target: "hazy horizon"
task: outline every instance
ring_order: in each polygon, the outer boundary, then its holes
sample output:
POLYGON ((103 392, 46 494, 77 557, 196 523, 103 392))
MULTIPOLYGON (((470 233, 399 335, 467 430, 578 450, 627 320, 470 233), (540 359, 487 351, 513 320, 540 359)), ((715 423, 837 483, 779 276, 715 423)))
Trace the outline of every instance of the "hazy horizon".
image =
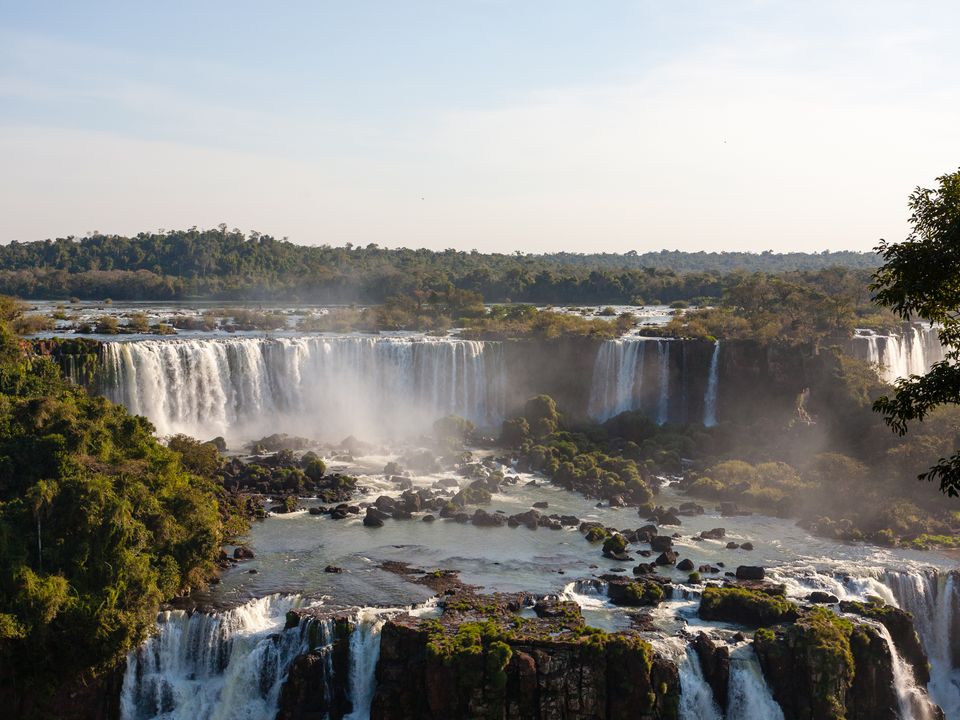
POLYGON ((960 64, 952 36, 960 8, 947 2, 794 3, 772 0, 743 0, 721 5, 703 0, 669 7, 646 1, 608 3, 599 8, 569 2, 511 4, 503 1, 336 4, 299 2, 268 10, 254 3, 172 3, 150 8, 116 2, 21 4, 0 0, 0 242, 38 240, 97 231, 126 235, 163 228, 227 226, 285 236, 296 243, 515 252, 799 251, 872 250, 879 238, 900 239, 907 233, 908 193, 960 165, 960 93, 953 79, 960 64))

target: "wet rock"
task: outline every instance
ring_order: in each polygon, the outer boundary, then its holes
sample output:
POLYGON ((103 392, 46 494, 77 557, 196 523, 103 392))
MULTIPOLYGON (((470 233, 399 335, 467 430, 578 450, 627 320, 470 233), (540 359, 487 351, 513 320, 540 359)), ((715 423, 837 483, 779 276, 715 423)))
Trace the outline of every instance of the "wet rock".
POLYGON ((655 563, 657 565, 666 566, 675 564, 677 560, 677 553, 669 550, 663 552, 656 558, 655 563))
POLYGON ((391 477, 391 481, 399 488, 405 490, 409 490, 413 488, 413 482, 410 478, 396 475, 391 477))
POLYGON ((523 513, 515 514, 508 519, 515 523, 514 527, 521 525, 523 525, 532 530, 536 530, 540 524, 541 514, 536 510, 531 509, 523 513))
POLYGON ((343 573, 343 569, 340 567, 332 565, 327 565, 324 570, 325 573, 329 573, 336 574, 343 573))
POLYGON ((471 518, 469 514, 461 512, 453 516, 454 521, 461 524, 465 524, 469 522, 471 518))
POLYGON ((720 708, 726 708, 729 683, 730 667, 730 652, 729 647, 703 632, 699 632, 692 644, 694 649, 698 656, 704 678, 710 686, 713 692, 714 698, 720 708))
POLYGON ((735 516, 742 516, 751 515, 752 511, 741 510, 735 502, 721 502, 718 508, 722 516, 726 517, 735 516))
POLYGON ((391 517, 390 513, 385 512, 374 506, 367 507, 366 514, 368 516, 377 518, 381 520, 386 520, 391 517))
POLYGON ((839 602, 839 598, 832 594, 822 591, 814 591, 809 594, 806 599, 809 602, 817 604, 834 604, 839 602))
POLYGON ((367 527, 376 528, 382 527, 384 525, 384 521, 380 517, 373 515, 367 514, 363 519, 363 525, 367 527))
POLYGON ((252 550, 245 546, 239 546, 234 549, 233 555, 234 559, 238 560, 242 560, 253 559, 255 556, 252 550))
POLYGON ((698 567, 698 571, 702 574, 714 574, 719 572, 719 568, 708 564, 703 564, 698 567))
POLYGON ((700 532, 700 537, 704 539, 718 540, 722 539, 725 535, 725 528, 720 527, 707 530, 700 532))
POLYGON ((537 501, 539 502, 534 502, 532 505, 533 508, 541 509, 545 509, 549 507, 549 503, 546 501, 537 501))
POLYGON ((651 549, 655 552, 664 552, 672 549, 673 545, 673 540, 668 536, 661 536, 659 535, 651 539, 650 543, 651 549))
POLYGON ((565 527, 575 527, 579 525, 580 521, 577 517, 570 515, 562 515, 558 518, 561 525, 565 527))
POLYGON ((471 519, 471 523, 475 526, 482 527, 499 527, 506 524, 506 518, 501 515, 488 513, 482 509, 477 509, 471 519))
POLYGON ((435 520, 436 519, 434 515, 430 514, 426 514, 422 519, 423 522, 434 522, 435 520))
POLYGON ((314 507, 310 507, 308 511, 310 515, 314 515, 314 516, 323 514, 323 508, 316 506, 312 506, 314 507))
POLYGON ((380 510, 388 514, 393 512, 397 505, 396 499, 381 494, 374 502, 374 506, 380 510))
POLYGON ((726 548, 729 549, 737 549, 741 546, 738 543, 731 541, 726 544, 726 548))
POLYGON ((434 484, 435 487, 444 488, 455 488, 459 489, 459 483, 457 479, 447 477, 449 478, 442 478, 436 481, 434 484))
POLYGON ((694 570, 694 563, 688 558, 686 558, 677 563, 676 568, 681 571, 688 572, 694 570))
POLYGON ((656 565, 649 563, 641 563, 633 568, 633 574, 638 575, 654 574, 656 571, 656 565))
POLYGON ((702 506, 694 502, 686 502, 681 504, 678 510, 679 514, 692 516, 693 515, 697 515, 704 514, 705 510, 702 506))
POLYGON ((740 545, 740 549, 747 551, 751 551, 755 548, 754 547, 753 543, 748 541, 748 542, 743 543, 740 545))
POLYGON ((395 520, 408 520, 412 519, 412 513, 409 511, 398 507, 391 513, 391 517, 395 520))
POLYGON ((247 571, 249 575, 250 574, 257 574, 260 572, 256 569, 254 569, 252 568, 247 571))
POLYGON ((744 566, 742 565, 737 567, 736 572, 737 579, 742 580, 763 580, 765 577, 765 568, 758 566, 744 566))

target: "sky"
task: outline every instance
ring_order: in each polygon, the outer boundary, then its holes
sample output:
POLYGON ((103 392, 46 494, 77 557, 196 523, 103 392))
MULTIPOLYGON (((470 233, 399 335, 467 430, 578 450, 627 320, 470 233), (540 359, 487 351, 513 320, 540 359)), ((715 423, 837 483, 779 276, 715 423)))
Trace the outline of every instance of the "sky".
POLYGON ((901 239, 908 231, 908 194, 960 166, 960 3, 952 1, 818 0, 498 0, 247 2, 243 0, 190 2, 0 0, 0 242, 225 224, 309 244, 402 246, 512 252, 698 250, 869 250, 880 238, 901 239))

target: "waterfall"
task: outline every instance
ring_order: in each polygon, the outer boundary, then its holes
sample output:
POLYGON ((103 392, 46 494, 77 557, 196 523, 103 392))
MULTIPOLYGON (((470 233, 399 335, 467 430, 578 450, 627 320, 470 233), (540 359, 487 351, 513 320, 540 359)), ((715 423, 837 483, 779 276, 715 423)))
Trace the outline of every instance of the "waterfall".
POLYGON ((722 720, 722 714, 714 699, 712 690, 704 678, 698 655, 692 647, 688 645, 678 661, 681 690, 679 716, 681 720, 722 720))
POLYGON ((888 572, 882 578, 891 588, 899 606, 913 615, 915 626, 930 662, 930 680, 927 687, 930 698, 940 706, 948 718, 960 718, 960 611, 960 595, 955 572, 944 573, 932 570, 924 572, 888 572))
MULTIPOLYGON (((157 633, 138 649, 129 653, 121 694, 121 717, 125 720, 147 720, 153 718, 168 720, 231 720, 235 718, 272 718, 275 713, 280 690, 288 667, 296 656, 308 649, 306 625, 284 631, 286 612, 300 603, 298 597, 271 595, 222 613, 169 611, 159 614, 157 633)), ((320 632, 327 639, 330 634, 327 627, 320 632)))
POLYGON ((752 646, 748 644, 736 648, 731 654, 730 675, 728 689, 728 699, 727 720, 784 720, 783 711, 773 697, 764 678, 752 646))
POLYGON ((943 359, 943 349, 940 343, 936 328, 927 325, 914 324, 904 327, 900 334, 880 335, 871 330, 857 330, 851 342, 851 352, 857 357, 879 367, 879 374, 884 381, 891 383, 914 374, 921 375, 927 373, 933 364, 943 359))
POLYGON ((605 341, 601 346, 594 366, 588 410, 589 415, 600 421, 604 421, 620 413, 630 410, 636 409, 641 389, 644 369, 645 344, 641 338, 623 338, 605 341))
POLYGON ((670 369, 669 365, 670 345, 668 342, 660 341, 658 343, 660 388, 658 401, 657 418, 657 423, 661 425, 665 424, 668 420, 669 412, 669 391, 670 369))
POLYGON ((434 419, 450 414, 460 415, 482 427, 494 427, 502 419, 505 402, 504 366, 501 344, 455 339, 422 337, 312 336, 287 338, 238 338, 151 340, 105 343, 103 391, 109 398, 150 419, 161 435, 183 432, 203 439, 217 436, 249 438, 279 431, 338 440, 348 434, 387 435, 399 427, 412 434, 427 430, 434 419))
POLYGON ((714 427, 717 423, 716 412, 720 342, 718 339, 715 343, 710 363, 707 387, 704 402, 704 416, 703 423, 705 427, 714 427))
POLYGON ((350 684, 350 693, 354 709, 344 720, 369 720, 371 706, 376 688, 375 671, 380 652, 380 632, 385 622, 383 612, 372 609, 362 609, 359 614, 356 627, 351 637, 350 644, 351 669, 350 684))
POLYGON ((902 657, 896 647, 888 629, 880 622, 874 624, 879 633, 886 643, 891 656, 895 691, 897 696, 901 720, 934 720, 938 717, 935 709, 931 707, 927 694, 923 689, 917 686, 912 669, 902 657))

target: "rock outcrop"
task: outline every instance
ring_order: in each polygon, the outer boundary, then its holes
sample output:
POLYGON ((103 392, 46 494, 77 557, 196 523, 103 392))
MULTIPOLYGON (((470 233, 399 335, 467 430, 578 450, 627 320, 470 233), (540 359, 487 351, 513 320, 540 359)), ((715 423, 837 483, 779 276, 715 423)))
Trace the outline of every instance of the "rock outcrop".
POLYGON ((450 597, 440 620, 424 620, 406 615, 393 618, 383 628, 371 720, 506 718, 510 720, 557 719, 657 720, 676 717, 679 689, 678 669, 672 662, 654 655, 653 648, 634 633, 611 634, 587 628, 576 604, 558 601, 538 618, 521 617, 516 596, 479 596, 466 593, 450 597))

